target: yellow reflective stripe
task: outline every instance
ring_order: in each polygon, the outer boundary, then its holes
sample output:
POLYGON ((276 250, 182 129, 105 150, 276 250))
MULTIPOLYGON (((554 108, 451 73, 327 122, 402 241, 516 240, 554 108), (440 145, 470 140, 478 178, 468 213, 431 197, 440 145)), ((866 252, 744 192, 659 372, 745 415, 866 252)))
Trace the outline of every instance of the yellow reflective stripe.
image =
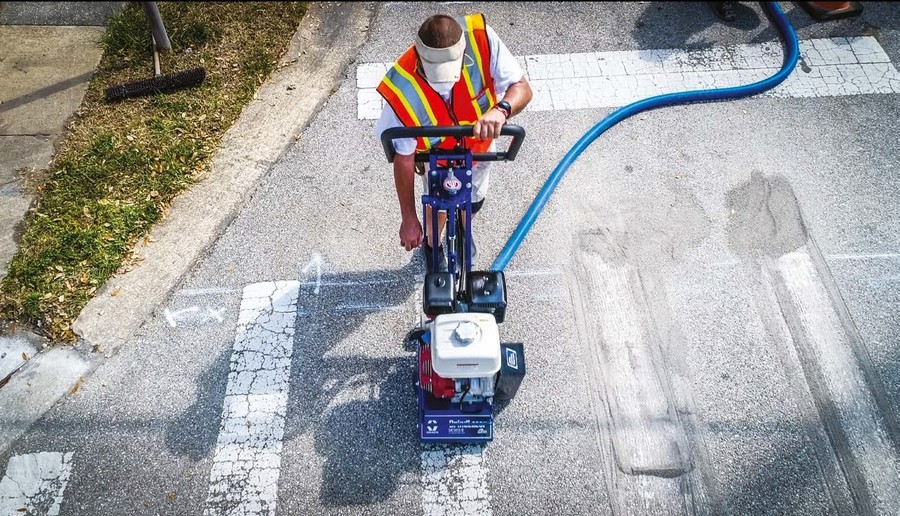
POLYGON ((475 91, 467 68, 463 65, 463 75, 465 79, 470 95, 471 101, 479 119, 483 114, 483 113, 477 100, 475 91))
MULTIPOLYGON (((421 124, 414 110, 410 105, 405 97, 397 86, 394 85, 388 74, 384 77, 383 81, 397 96, 417 126, 421 127, 421 124)), ((426 149, 430 149, 431 145, 429 139, 425 138, 420 139, 425 143, 426 149)))
POLYGON ((421 103, 424 107, 430 119, 433 126, 437 126, 438 124, 435 116, 430 106, 428 101, 416 80, 407 72, 397 65, 393 68, 404 77, 408 81, 409 81, 416 91, 420 98, 421 103))
MULTIPOLYGON (((478 15, 470 15, 466 17, 467 30, 469 37, 469 43, 478 66, 479 73, 483 76, 485 72, 490 73, 490 70, 485 70, 483 65, 482 58, 474 33, 478 29, 484 30, 483 26, 476 27, 477 20, 483 19, 478 15)), ((495 104, 495 99, 489 88, 487 94, 491 105, 495 104)), ((484 79, 481 85, 485 84, 484 79)))

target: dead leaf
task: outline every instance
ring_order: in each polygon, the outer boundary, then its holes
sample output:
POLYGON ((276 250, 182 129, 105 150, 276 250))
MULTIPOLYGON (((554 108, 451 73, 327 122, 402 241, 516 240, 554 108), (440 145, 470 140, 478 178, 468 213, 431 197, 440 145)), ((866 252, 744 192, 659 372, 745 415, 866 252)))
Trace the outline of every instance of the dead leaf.
POLYGON ((29 510, 25 507, 24 507, 17 509, 17 512, 23 512, 23 513, 28 511, 29 510))
POLYGON ((109 294, 113 297, 117 296, 119 293, 121 288, 117 287, 109 294))
POLYGON ((23 361, 27 361, 29 358, 27 354, 23 352, 22 355, 22 357, 23 361))
POLYGON ((80 388, 80 386, 83 382, 83 377, 82 377, 78 379, 78 380, 73 386, 70 390, 69 393, 71 395, 75 394, 80 388))
POLYGON ((170 502, 175 500, 177 495, 176 492, 170 492, 167 496, 167 498, 170 502))

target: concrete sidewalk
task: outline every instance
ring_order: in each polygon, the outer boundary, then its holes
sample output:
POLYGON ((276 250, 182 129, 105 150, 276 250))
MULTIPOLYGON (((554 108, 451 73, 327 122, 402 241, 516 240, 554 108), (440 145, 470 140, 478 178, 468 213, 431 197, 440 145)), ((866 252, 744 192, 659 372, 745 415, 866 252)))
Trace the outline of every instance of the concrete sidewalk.
POLYGON ((32 2, 6 2, 0 5, 0 200, 0 279, 6 275, 8 265, 16 250, 20 224, 33 200, 33 190, 40 182, 41 172, 47 168, 66 125, 80 105, 90 79, 102 54, 101 41, 109 16, 125 3, 67 2, 46 3, 32 2))

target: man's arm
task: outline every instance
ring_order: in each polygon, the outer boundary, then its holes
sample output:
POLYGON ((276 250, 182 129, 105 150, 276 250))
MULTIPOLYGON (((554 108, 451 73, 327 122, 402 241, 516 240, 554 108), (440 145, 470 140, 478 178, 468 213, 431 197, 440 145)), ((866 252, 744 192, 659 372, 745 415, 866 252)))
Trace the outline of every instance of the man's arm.
MULTIPOLYGON (((522 69, 512 54, 494 30, 489 24, 486 28, 490 45, 491 59, 490 72, 494 80, 498 95, 503 94, 503 100, 509 103, 511 108, 510 117, 523 111, 532 98, 533 92, 522 69)), ((473 131, 474 136, 482 139, 495 138, 499 137, 501 126, 507 121, 503 113, 496 109, 491 109, 477 122, 473 131)))
MULTIPOLYGON (((473 130, 473 134, 476 138, 483 139, 491 139, 498 138, 503 125, 507 122, 507 117, 498 109, 492 108, 481 117, 475 125, 473 130)), ((509 103, 512 110, 510 116, 520 113, 532 99, 533 93, 527 78, 523 75, 521 79, 509 87, 502 99, 509 103)))
POLYGON ((519 81, 509 87, 502 99, 508 102, 512 108, 511 117, 523 111, 528 104, 532 100, 533 92, 529 82, 524 75, 519 81))
POLYGON ((416 209, 414 184, 415 180, 415 153, 407 155, 396 154, 394 160, 394 178, 401 214, 401 222, 400 233, 401 245, 408 251, 421 246, 423 237, 422 228, 417 216, 416 209))

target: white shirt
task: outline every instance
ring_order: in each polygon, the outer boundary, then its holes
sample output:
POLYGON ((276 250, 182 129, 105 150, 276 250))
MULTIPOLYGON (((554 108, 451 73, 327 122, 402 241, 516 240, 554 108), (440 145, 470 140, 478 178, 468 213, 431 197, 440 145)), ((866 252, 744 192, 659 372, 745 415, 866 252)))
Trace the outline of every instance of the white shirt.
MULTIPOLYGON (((491 59, 490 68, 498 98, 502 96, 509 87, 521 80, 524 74, 519 64, 493 29, 486 25, 486 29, 490 50, 491 59)), ((387 129, 403 125, 391 107, 386 102, 382 112, 374 128, 375 137, 380 141, 381 133, 387 129)), ((415 153, 416 139, 409 139, 397 139, 393 141, 395 151, 402 155, 409 155, 415 153)), ((445 101, 449 100, 449 95, 442 95, 445 101)))

